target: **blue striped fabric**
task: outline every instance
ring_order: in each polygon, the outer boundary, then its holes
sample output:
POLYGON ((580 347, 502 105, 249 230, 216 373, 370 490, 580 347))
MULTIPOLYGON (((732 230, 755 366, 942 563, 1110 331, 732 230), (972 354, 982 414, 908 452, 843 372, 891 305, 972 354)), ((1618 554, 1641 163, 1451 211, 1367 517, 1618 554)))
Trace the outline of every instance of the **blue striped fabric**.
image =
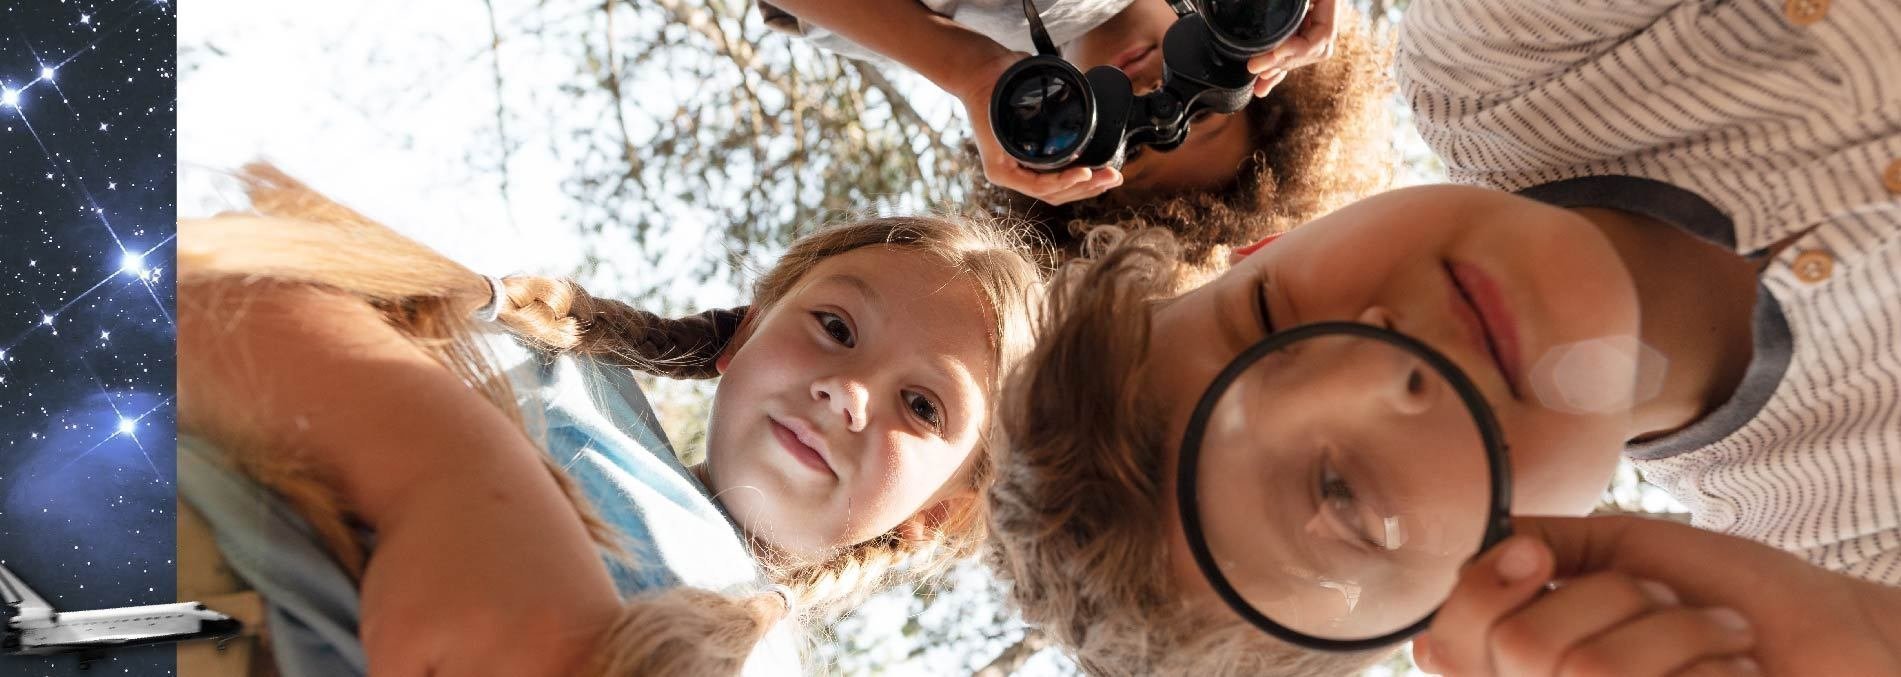
MULTIPOLYGON (((1720 211, 1721 232, 1692 231, 1745 255, 1813 227, 1764 271, 1756 321, 1758 335, 1781 328, 1786 337, 1758 336, 1755 370, 1766 374, 1697 426, 1629 450, 1642 472, 1693 510, 1695 525, 1773 544, 1835 571, 1901 585, 1901 58, 1901 3, 1890 0, 1746 0, 1550 2, 1546 0, 1415 0, 1407 12, 1398 47, 1398 78, 1424 138, 1444 159, 1454 181, 1534 194, 1587 177, 1637 177, 1682 190, 1720 211), (1784 368, 1758 369, 1781 358, 1784 368)), ((1601 194, 1603 205, 1639 210, 1648 192, 1636 189, 1601 194)))

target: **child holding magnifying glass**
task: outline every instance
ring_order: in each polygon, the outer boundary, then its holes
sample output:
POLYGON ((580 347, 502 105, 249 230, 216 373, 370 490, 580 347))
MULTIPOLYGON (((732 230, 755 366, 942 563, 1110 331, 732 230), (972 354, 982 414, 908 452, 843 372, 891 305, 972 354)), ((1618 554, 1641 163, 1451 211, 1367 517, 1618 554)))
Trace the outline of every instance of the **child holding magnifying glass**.
MULTIPOLYGON (((1502 450, 1510 480, 1503 507, 1518 515, 1583 515, 1594 507, 1621 453, 1693 511, 1695 528, 1650 520, 1527 518, 1473 566, 1418 576, 1450 593, 1436 620, 1415 614, 1425 668, 1457 674, 1895 674, 1901 660, 1901 383, 1901 108, 1889 83, 1901 75, 1901 10, 1890 4, 1744 1, 1662 2, 1612 12, 1528 2, 1413 2, 1398 53, 1400 81, 1427 138, 1463 185, 1414 188, 1367 199, 1249 251, 1226 276, 1182 296, 1167 296, 1168 246, 1147 232, 1064 274, 1039 347, 1011 390, 1012 442, 993 493, 995 559, 1024 611, 1098 673, 1345 673, 1376 660, 1380 652, 1320 653, 1275 640, 1269 628, 1319 628, 1390 600, 1367 594, 1367 579, 1328 575, 1309 564, 1331 548, 1388 560, 1434 540, 1430 498, 1393 489, 1423 474, 1502 450), (1418 339, 1472 383, 1503 444, 1447 446, 1426 435, 1366 444, 1454 380, 1431 371, 1344 360, 1327 374, 1364 378, 1354 397, 1321 399, 1294 388, 1227 431, 1196 412, 1220 374, 1265 337, 1322 321, 1361 323, 1418 339), (1285 609, 1237 559, 1196 555, 1219 547, 1217 531, 1191 537, 1185 523, 1219 524, 1237 514, 1289 547, 1264 550, 1280 562, 1259 571, 1334 591, 1334 607, 1285 609), (1257 451, 1301 472, 1181 474, 1183 450, 1199 422, 1205 439, 1301 439, 1257 451), (1262 498, 1209 502, 1215 481, 1258 482, 1262 498), (1183 486, 1201 496, 1183 509, 1183 486)), ((1466 494, 1487 493, 1482 472, 1464 475, 1466 494)))

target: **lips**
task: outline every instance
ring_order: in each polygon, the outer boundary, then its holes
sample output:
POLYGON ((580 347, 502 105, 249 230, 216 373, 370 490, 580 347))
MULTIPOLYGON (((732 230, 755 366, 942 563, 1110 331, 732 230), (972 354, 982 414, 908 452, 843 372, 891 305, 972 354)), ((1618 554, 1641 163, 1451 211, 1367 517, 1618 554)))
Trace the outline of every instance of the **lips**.
POLYGON ((823 439, 807 424, 797 419, 781 419, 768 417, 774 438, 790 455, 803 464, 819 472, 834 478, 838 477, 826 457, 827 450, 823 439))
POLYGON ((1493 359, 1514 398, 1521 399, 1521 356, 1514 318, 1504 301, 1503 292, 1492 278, 1476 267, 1468 264, 1447 262, 1446 268, 1453 282, 1455 313, 1463 319, 1476 337, 1480 348, 1493 359))

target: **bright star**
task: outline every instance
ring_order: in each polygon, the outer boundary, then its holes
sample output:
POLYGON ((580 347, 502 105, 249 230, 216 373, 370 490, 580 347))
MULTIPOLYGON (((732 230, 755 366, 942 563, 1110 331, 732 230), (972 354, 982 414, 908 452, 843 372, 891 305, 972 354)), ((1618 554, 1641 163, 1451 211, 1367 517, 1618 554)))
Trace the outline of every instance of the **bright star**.
POLYGON ((101 341, 109 340, 109 331, 101 331, 101 341))
POLYGON ((54 320, 53 316, 49 315, 43 315, 42 320, 42 325, 52 325, 54 320))
POLYGON ((89 14, 82 14, 80 19, 80 23, 85 24, 90 24, 91 18, 89 14))
POLYGON ((130 434, 136 429, 137 422, 131 419, 121 418, 118 424, 118 432, 122 434, 130 434))
POLYGON ((20 91, 8 88, 0 88, 0 104, 11 106, 18 108, 20 97, 20 91))
POLYGON ((41 78, 49 81, 54 79, 55 75, 55 70, 50 67, 43 67, 41 71, 41 78))
POLYGON ((143 258, 141 254, 128 252, 123 255, 121 270, 123 271, 132 272, 143 275, 144 271, 143 264, 143 258))

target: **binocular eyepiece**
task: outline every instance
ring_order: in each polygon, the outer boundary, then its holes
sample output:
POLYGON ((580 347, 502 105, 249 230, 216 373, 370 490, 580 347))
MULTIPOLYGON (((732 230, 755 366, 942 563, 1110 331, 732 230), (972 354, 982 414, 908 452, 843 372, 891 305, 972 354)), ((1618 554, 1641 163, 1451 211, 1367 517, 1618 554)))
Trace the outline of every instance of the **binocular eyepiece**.
POLYGON ((1120 166, 1130 144, 1166 151, 1181 145, 1195 116, 1203 112, 1232 113, 1243 109, 1250 98, 1255 76, 1246 70, 1246 60, 1275 48, 1298 31, 1309 9, 1309 0, 1170 0, 1178 18, 1165 34, 1162 45, 1163 77, 1161 88, 1138 96, 1128 75, 1113 66, 1098 66, 1084 73, 1060 57, 1043 27, 1032 0, 1022 0, 1038 54, 1008 68, 994 87, 989 110, 994 135, 1006 152, 1023 165, 1038 170, 1059 170, 1072 166, 1120 166))

